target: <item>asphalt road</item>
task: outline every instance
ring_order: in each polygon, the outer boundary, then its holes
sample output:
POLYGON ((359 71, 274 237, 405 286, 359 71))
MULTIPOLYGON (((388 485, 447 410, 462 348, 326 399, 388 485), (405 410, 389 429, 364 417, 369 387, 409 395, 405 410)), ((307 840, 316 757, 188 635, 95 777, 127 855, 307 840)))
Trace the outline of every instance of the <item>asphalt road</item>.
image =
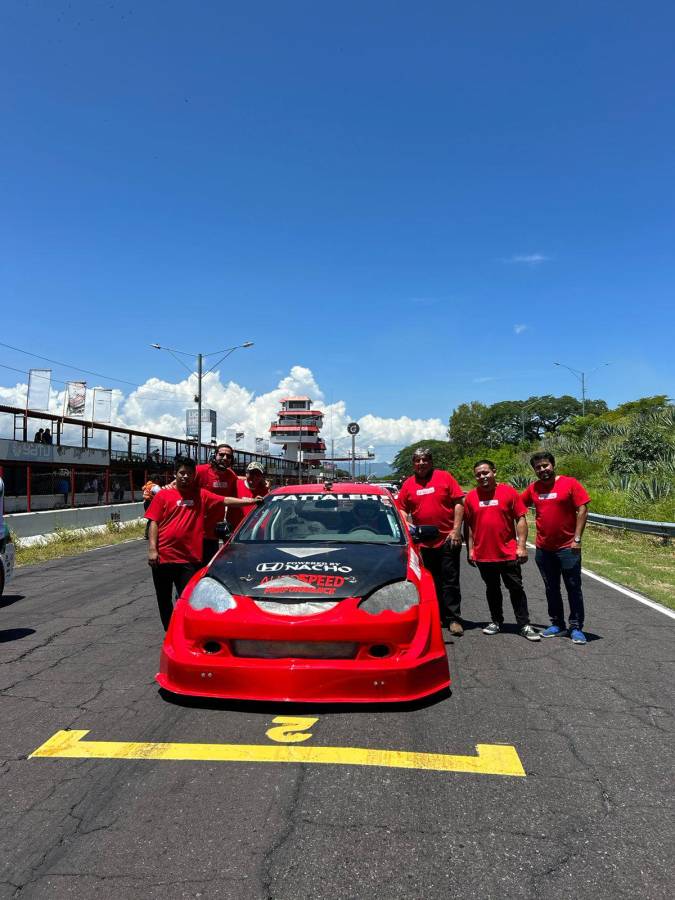
MULTIPOLYGON (((94 897, 99 898, 374 898, 670 898, 673 894, 672 734, 674 621, 598 583, 585 580, 588 644, 578 648, 565 638, 529 643, 513 632, 486 638, 478 626, 486 622, 486 605, 477 573, 463 567, 464 614, 477 625, 447 645, 453 682, 451 696, 412 709, 302 708, 300 714, 318 717, 310 743, 323 746, 359 747, 474 755, 478 742, 515 745, 527 777, 308 764, 126 760, 28 759, 29 754, 61 728, 87 729, 91 740, 266 744, 273 717, 290 711, 282 706, 168 702, 153 682, 162 634, 141 541, 20 570, 0 604, 0 766, 1 807, 0 898, 94 897)), ((547 625, 542 588, 533 562, 525 568, 533 623, 547 625)))

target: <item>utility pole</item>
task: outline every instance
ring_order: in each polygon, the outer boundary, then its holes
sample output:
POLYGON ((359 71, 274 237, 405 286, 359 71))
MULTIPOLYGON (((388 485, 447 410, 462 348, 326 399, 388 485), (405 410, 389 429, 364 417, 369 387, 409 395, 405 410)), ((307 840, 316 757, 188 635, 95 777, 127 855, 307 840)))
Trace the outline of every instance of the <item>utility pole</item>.
POLYGON ((582 408, 582 416, 585 416, 586 392, 586 383, 587 375, 590 375, 602 368, 611 364, 609 362, 601 364, 594 369, 589 373, 579 370, 559 362, 554 362, 555 367, 556 366, 565 368, 579 379, 581 384, 582 408))
POLYGON ((529 408, 536 405, 540 401, 536 400, 522 406, 520 411, 521 417, 521 430, 522 442, 525 443, 525 411, 529 408))
POLYGON ((255 344, 251 341, 247 341, 243 344, 206 354, 199 353, 195 354, 162 346, 158 342, 150 345, 153 349, 163 350, 169 353, 192 375, 192 369, 176 355, 197 357, 197 393, 194 399, 197 404, 198 419, 197 436, 197 449, 196 454, 197 462, 201 462, 201 438, 202 388, 203 374, 208 374, 216 368, 221 362, 238 349, 249 348, 255 344), (204 359, 213 356, 220 356, 219 360, 204 373, 203 364, 204 359))
POLYGON ((201 418, 202 414, 202 382, 203 360, 203 354, 198 352, 197 359, 197 364, 198 368, 197 377, 198 389, 197 398, 198 417, 197 415, 198 423, 197 461, 199 465, 202 461, 201 456, 201 444, 202 422, 201 418))

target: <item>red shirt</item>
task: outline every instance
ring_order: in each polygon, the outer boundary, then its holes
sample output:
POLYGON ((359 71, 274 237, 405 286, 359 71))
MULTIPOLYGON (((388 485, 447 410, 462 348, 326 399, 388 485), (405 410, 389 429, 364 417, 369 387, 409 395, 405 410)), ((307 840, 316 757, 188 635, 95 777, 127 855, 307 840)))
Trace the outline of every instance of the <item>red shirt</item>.
POLYGON ((497 484, 493 490, 473 489, 466 496, 464 505, 465 519, 471 528, 473 537, 473 559, 478 562, 501 562, 516 559, 517 542, 515 526, 515 520, 526 515, 527 509, 516 490, 508 484, 497 484))
POLYGON ((163 489, 155 494, 144 517, 158 523, 158 548, 160 564, 167 563, 200 563, 202 558, 202 545, 205 529, 205 520, 218 521, 224 517, 225 505, 223 500, 201 488, 182 495, 176 488, 163 489))
POLYGON ((576 511, 578 507, 590 502, 590 497, 584 487, 575 479, 568 476, 556 476, 554 484, 538 481, 529 485, 520 497, 526 505, 535 507, 536 515, 536 547, 554 551, 572 545, 576 527, 576 511))
MULTIPOLYGON (((237 497, 237 483, 238 479, 235 472, 230 468, 221 471, 208 463, 197 465, 196 470, 196 485, 221 497, 237 497)), ((215 522, 221 520, 208 520, 205 537, 210 540, 216 539, 215 530, 215 522)), ((231 527, 235 507, 227 508, 227 520, 231 527)))
POLYGON ((454 526, 454 505, 465 496, 464 492, 456 480, 448 471, 433 469, 429 478, 425 480, 419 479, 414 475, 405 480, 400 490, 396 501, 399 508, 405 512, 411 514, 415 525, 436 525, 439 530, 439 537, 436 541, 423 542, 424 546, 437 547, 444 543, 454 526))
MULTIPOLYGON (((236 496, 240 498, 250 498, 256 496, 265 497, 269 492, 269 488, 264 480, 262 483, 262 488, 254 494, 250 488, 246 479, 238 479, 236 496)), ((253 505, 241 507, 232 507, 228 508, 228 522, 233 531, 245 517, 257 507, 253 505)))

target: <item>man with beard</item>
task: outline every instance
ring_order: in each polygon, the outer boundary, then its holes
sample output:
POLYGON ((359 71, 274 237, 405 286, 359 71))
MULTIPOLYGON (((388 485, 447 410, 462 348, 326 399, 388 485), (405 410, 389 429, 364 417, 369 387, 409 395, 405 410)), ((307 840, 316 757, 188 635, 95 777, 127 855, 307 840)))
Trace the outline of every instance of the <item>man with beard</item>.
POLYGON ((460 621, 461 605, 461 595, 459 577, 464 492, 455 479, 449 472, 434 468, 432 451, 423 447, 414 451, 413 459, 414 474, 403 482, 395 502, 413 525, 433 525, 439 528, 438 539, 423 542, 420 546, 423 563, 433 576, 442 621, 452 635, 461 636, 464 632, 460 621))
MULTIPOLYGON (((234 457, 233 449, 229 444, 223 443, 217 446, 212 460, 208 463, 197 465, 196 472, 196 482, 197 486, 218 495, 229 499, 237 497, 237 475, 231 467, 234 457)), ((205 566, 217 551, 219 546, 219 541, 215 533, 215 521, 208 520, 204 537, 202 561, 205 566)), ((231 527, 234 509, 231 513, 228 505, 227 520, 231 527)))
POLYGON ((532 455, 530 462, 537 478, 521 495, 525 506, 535 506, 537 535, 535 560, 544 582, 551 625, 542 632, 542 637, 554 637, 566 634, 565 614, 560 585, 561 576, 567 590, 569 609, 569 635, 573 643, 584 645, 587 641, 583 632, 584 608, 581 580, 581 542, 587 519, 590 497, 584 487, 575 478, 555 474, 555 457, 549 452, 538 452, 532 455))

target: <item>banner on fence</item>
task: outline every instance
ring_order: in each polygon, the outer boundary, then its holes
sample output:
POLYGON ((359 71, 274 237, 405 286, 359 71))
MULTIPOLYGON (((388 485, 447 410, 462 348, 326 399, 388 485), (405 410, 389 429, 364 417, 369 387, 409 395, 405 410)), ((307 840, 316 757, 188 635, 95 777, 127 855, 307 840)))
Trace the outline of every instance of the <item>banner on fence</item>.
POLYGON ((77 417, 84 418, 85 412, 86 390, 86 382, 82 381, 75 382, 66 382, 65 407, 64 415, 68 417, 77 417))
POLYGON ((49 402, 51 382, 51 369, 29 369, 29 375, 27 401, 27 409, 32 410, 49 411, 49 402))
POLYGON ((112 389, 94 388, 93 392, 92 413, 92 417, 93 421, 104 423, 110 423, 112 414, 112 389))

